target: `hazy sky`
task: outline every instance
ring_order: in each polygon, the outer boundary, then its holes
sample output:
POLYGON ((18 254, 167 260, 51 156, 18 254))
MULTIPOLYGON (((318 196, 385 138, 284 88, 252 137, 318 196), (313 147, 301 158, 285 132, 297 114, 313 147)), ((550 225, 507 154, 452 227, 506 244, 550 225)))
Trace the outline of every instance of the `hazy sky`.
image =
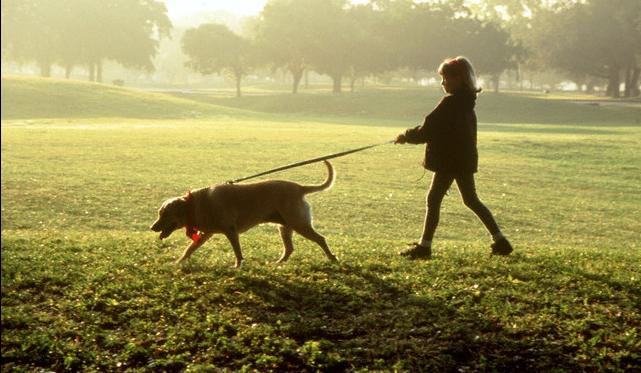
MULTIPOLYGON (((190 15, 199 13, 206 10, 210 11, 217 10, 226 10, 241 16, 249 16, 259 14, 268 0, 165 0, 170 18, 174 20, 190 15)), ((352 0, 353 3, 360 3, 367 2, 367 0, 352 0)))
POLYGON ((208 10, 226 10, 241 16, 255 15, 259 14, 267 0, 180 0, 165 0, 170 18, 175 19, 208 10))

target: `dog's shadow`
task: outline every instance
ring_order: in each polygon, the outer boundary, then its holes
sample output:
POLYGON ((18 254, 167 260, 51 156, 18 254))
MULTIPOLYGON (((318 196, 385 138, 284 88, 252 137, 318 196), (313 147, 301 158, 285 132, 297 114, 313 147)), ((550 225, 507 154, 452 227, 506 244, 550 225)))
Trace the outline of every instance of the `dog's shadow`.
MULTIPOLYGON (((271 328, 274 335, 294 340, 300 347, 311 341, 325 343, 323 350, 337 352, 348 350, 349 361, 332 365, 330 370, 342 371, 352 366, 367 366, 372 359, 384 361, 401 361, 408 367, 432 370, 425 364, 437 358, 439 362, 433 367, 479 367, 481 363, 503 371, 527 370, 536 361, 536 366, 550 368, 559 364, 555 357, 563 355, 563 343, 552 343, 566 339, 553 324, 539 325, 540 329, 514 331, 511 326, 513 316, 519 319, 523 312, 537 312, 537 304, 526 304, 518 309, 508 305, 515 300, 513 291, 485 293, 452 287, 429 289, 431 281, 409 281, 396 265, 385 262, 341 262, 337 264, 321 261, 300 260, 296 265, 266 265, 257 263, 237 270, 227 267, 192 264, 184 269, 204 281, 210 281, 213 276, 226 282, 216 300, 231 305, 246 318, 244 322, 271 328), (231 294, 243 299, 232 300, 231 294)), ((638 295, 638 291, 619 281, 573 269, 574 277, 599 282, 615 291, 625 291, 632 295, 638 295)), ((492 269, 492 278, 518 277, 521 281, 543 281, 534 273, 522 272, 511 266, 496 265, 492 269)), ((548 263, 543 259, 516 255, 506 259, 513 261, 532 261, 531 265, 541 267, 548 263)), ((426 265, 424 275, 436 280, 438 276, 426 265)), ((566 273, 571 269, 558 267, 559 272, 566 273)))
MULTIPOLYGON (((460 313, 439 299, 416 295, 415 290, 387 266, 379 264, 358 265, 343 262, 339 264, 324 263, 320 264, 309 264, 309 273, 286 277, 276 271, 267 270, 249 274, 241 273, 234 278, 239 287, 252 295, 253 302, 247 302, 237 305, 242 312, 255 321, 282 328, 280 332, 302 344, 309 339, 330 341, 339 344, 362 337, 377 346, 365 346, 365 348, 384 348, 391 336, 394 341, 416 338, 427 338, 438 334, 438 329, 446 328, 448 323, 460 313)), ((453 346, 454 354, 467 354, 468 349, 464 342, 469 339, 469 334, 453 346)))

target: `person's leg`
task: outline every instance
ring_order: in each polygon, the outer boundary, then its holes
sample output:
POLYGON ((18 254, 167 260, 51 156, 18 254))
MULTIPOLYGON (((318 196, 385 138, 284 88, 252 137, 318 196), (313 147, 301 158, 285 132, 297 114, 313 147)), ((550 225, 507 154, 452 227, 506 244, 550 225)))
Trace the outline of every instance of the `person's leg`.
POLYGON ((512 247, 502 233, 492 214, 488 208, 482 203, 478 197, 475 186, 474 176, 471 172, 470 174, 456 175, 456 182, 465 205, 473 211, 482 222, 492 237, 495 243, 492 245, 493 253, 503 255, 507 255, 512 251, 512 247))
POLYGON ((428 193, 426 199, 426 212, 421 240, 421 245, 430 247, 436 228, 439 222, 441 205, 443 199, 454 179, 453 175, 441 173, 435 173, 428 193))
POLYGON ((456 175, 456 182, 465 206, 471 209, 483 223, 490 234, 494 237, 495 235, 500 233, 500 229, 497 224, 490 210, 482 203, 478 197, 475 186, 474 176, 471 172, 470 174, 456 175))
POLYGON ((399 254, 413 259, 423 258, 427 259, 431 257, 431 242, 438 224, 439 220, 441 203, 444 196, 454 180, 454 176, 441 173, 435 173, 428 193, 426 199, 426 213, 421 241, 400 252, 399 254))

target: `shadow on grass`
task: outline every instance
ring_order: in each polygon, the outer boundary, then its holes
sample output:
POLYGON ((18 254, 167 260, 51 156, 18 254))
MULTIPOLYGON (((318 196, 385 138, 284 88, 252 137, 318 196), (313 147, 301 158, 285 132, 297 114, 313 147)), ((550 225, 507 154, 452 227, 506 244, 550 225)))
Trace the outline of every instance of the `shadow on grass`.
POLYGON ((343 358, 324 362, 327 370, 340 370, 350 367, 420 371, 503 370, 512 371, 527 369, 578 368, 573 361, 559 362, 558 357, 572 352, 560 344, 547 341, 544 337, 559 334, 553 324, 532 332, 510 330, 499 313, 486 312, 489 308, 503 306, 484 304, 482 297, 464 292, 428 292, 382 265, 361 266, 341 264, 315 267, 308 279, 293 280, 277 275, 248 276, 242 275, 236 278, 243 291, 250 293, 255 302, 246 302, 239 305, 242 312, 258 322, 278 326, 278 335, 293 339, 302 346, 318 340, 328 357, 333 352, 343 358))
POLYGON ((639 363, 633 330, 638 323, 639 290, 630 282, 610 278, 604 273, 590 272, 584 264, 612 259, 600 253, 589 255, 529 256, 521 252, 507 258, 480 259, 466 254, 456 254, 429 262, 414 263, 363 256, 358 262, 335 264, 298 257, 298 262, 281 266, 250 263, 238 271, 231 268, 226 260, 209 261, 193 260, 180 267, 173 266, 169 254, 142 259, 126 251, 114 256, 121 244, 67 247, 72 256, 62 255, 65 247, 39 248, 47 253, 29 252, 30 240, 14 241, 8 245, 3 241, 2 323, 3 371, 41 367, 58 371, 99 370, 182 371, 190 367, 206 371, 254 369, 260 371, 356 371, 365 369, 387 371, 626 371, 639 363), (611 306, 625 315, 619 318, 602 313, 611 306), (565 263, 582 257, 578 267, 565 263), (76 263, 72 259, 81 254, 87 257, 76 263))
MULTIPOLYGON (((606 293, 620 293, 622 297, 626 298, 636 303, 637 307, 641 309, 641 290, 634 281, 626 282, 612 278, 617 274, 606 272, 608 267, 599 267, 602 272, 595 272, 582 269, 578 263, 570 264, 562 264, 557 260, 550 258, 520 256, 519 260, 526 263, 530 269, 531 276, 539 276, 543 273, 547 273, 548 280, 553 281, 563 276, 577 284, 579 289, 582 287, 588 288, 592 286, 606 293), (541 272, 532 271, 534 268, 541 272)), ((606 255, 596 254, 583 259, 584 261, 602 262, 612 261, 618 259, 606 255)), ((552 283, 546 285, 552 286, 552 283)))

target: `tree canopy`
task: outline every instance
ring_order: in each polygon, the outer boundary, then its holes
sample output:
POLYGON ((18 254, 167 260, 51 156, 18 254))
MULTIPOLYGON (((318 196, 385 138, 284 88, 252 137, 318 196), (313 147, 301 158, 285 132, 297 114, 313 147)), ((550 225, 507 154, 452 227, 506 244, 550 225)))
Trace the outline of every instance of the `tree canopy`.
MULTIPOLYGON (((240 95, 240 81, 251 71, 285 70, 292 76, 292 93, 298 92, 301 79, 309 70, 332 78, 334 92, 341 92, 343 79, 348 78, 353 91, 355 79, 397 71, 414 79, 432 73, 444 58, 462 55, 470 58, 479 74, 498 91, 504 71, 529 72, 554 72, 588 90, 607 85, 607 95, 619 97, 621 84, 625 96, 639 96, 639 76, 641 72, 641 0, 574 0, 552 1, 529 0, 429 1, 407 0, 372 0, 355 4, 347 0, 268 0, 262 11, 252 22, 252 35, 240 36, 224 26, 208 23, 189 29, 180 42, 190 68, 203 74, 226 73, 234 77, 240 95)), ((132 68, 151 71, 159 39, 168 36, 172 27, 162 0, 13 0, 2 2, 2 58, 22 63, 35 62, 44 76, 50 75, 53 64, 65 67, 68 74, 75 65, 87 66, 91 80, 101 80, 102 61, 111 60, 132 68)))
POLYGON ((241 95, 240 83, 243 76, 247 74, 253 65, 252 54, 252 47, 249 41, 236 34, 223 25, 219 24, 204 24, 196 28, 190 29, 185 32, 182 41, 183 51, 189 58, 187 65, 193 69, 203 74, 208 74, 217 73, 223 70, 232 73, 236 81, 236 92, 237 96, 241 95))
POLYGON ((58 63, 69 70, 75 65, 86 65, 90 71, 90 80, 100 80, 102 62, 107 59, 118 62, 125 66, 149 70, 153 69, 152 58, 156 52, 160 38, 168 36, 172 27, 164 2, 152 0, 15 0, 2 3, 2 41, 3 57, 9 57, 18 62, 35 61, 40 67, 42 76, 49 76, 52 65, 58 63))

